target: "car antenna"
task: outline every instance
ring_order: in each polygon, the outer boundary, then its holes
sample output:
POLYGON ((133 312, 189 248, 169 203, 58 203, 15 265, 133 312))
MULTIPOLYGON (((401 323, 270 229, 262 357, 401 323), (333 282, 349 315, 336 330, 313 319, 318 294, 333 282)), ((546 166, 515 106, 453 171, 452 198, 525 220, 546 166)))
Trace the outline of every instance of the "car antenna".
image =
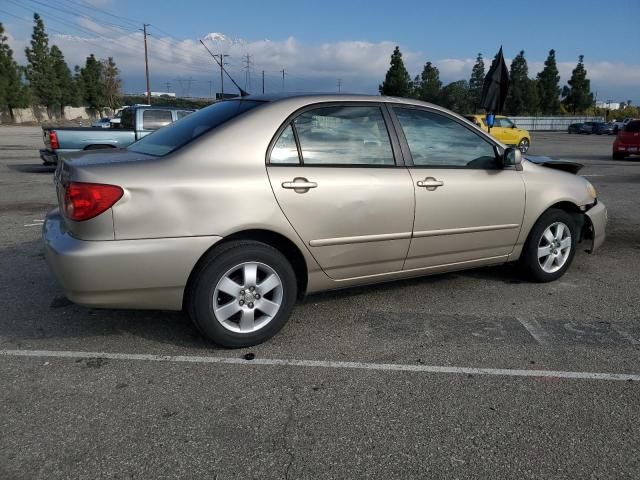
POLYGON ((227 76, 240 92, 240 96, 243 97, 249 96, 249 93, 242 89, 226 70, 223 65, 222 60, 218 60, 214 54, 210 50, 200 38, 200 42, 207 51, 220 67, 221 69, 227 76))

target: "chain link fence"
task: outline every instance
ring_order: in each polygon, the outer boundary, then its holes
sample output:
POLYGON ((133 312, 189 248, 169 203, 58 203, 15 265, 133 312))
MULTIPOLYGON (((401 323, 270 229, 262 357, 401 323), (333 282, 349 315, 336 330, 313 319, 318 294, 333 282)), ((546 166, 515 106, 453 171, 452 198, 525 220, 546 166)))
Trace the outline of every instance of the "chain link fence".
POLYGON ((566 116, 517 116, 515 117, 509 117, 516 123, 517 127, 532 131, 566 131, 569 125, 574 123, 595 122, 603 122, 606 120, 601 116, 574 116, 570 117, 566 116))

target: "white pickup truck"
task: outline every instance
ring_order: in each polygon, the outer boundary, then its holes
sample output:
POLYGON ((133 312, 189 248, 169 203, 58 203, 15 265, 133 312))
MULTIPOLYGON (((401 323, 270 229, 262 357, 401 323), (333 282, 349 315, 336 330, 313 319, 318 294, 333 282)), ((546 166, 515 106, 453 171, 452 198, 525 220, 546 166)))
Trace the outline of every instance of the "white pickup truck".
POLYGON ((630 118, 626 118, 622 120, 617 120, 613 122, 613 125, 614 133, 616 133, 624 128, 629 121, 633 119, 630 118))

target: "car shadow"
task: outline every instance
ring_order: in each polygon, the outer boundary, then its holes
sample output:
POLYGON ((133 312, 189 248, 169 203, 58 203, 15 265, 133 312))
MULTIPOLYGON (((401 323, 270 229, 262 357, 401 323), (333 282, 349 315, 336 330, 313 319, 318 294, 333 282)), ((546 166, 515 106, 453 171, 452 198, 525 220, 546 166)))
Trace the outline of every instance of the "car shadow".
POLYGON ((23 173, 39 173, 50 174, 55 173, 56 165, 32 164, 10 164, 6 166, 9 168, 9 169, 23 173))

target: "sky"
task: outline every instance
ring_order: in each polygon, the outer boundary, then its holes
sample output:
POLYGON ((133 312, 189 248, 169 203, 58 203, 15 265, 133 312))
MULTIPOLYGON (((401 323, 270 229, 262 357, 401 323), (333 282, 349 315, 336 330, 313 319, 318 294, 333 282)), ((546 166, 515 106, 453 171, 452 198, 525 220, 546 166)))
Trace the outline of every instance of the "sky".
MULTIPOLYGON (((525 51, 531 77, 541 70, 549 49, 555 49, 563 86, 568 81, 579 55, 583 55, 593 91, 599 100, 631 101, 640 105, 640 0, 617 0, 613 3, 589 0, 485 1, 370 1, 247 0, 233 4, 214 0, 57 0, 55 4, 45 0, 0 0, 0 21, 4 24, 17 60, 24 64, 24 49, 30 40, 33 12, 37 11, 44 19, 51 43, 60 46, 70 67, 81 63, 92 52, 102 59, 112 55, 120 68, 125 93, 138 93, 145 90, 142 24, 148 23, 151 91, 171 91, 183 96, 208 96, 220 89, 219 69, 198 40, 203 40, 213 53, 227 53, 228 70, 242 87, 256 93, 262 91, 262 70, 267 92, 284 90, 281 70, 285 70, 284 91, 338 91, 365 93, 376 93, 388 67, 390 54, 398 44, 411 77, 418 74, 427 60, 438 66, 443 83, 469 78, 477 54, 481 52, 486 58, 486 68, 502 44, 507 63, 521 50, 525 51)), ((233 92, 232 87, 225 78, 225 92, 233 92)))

